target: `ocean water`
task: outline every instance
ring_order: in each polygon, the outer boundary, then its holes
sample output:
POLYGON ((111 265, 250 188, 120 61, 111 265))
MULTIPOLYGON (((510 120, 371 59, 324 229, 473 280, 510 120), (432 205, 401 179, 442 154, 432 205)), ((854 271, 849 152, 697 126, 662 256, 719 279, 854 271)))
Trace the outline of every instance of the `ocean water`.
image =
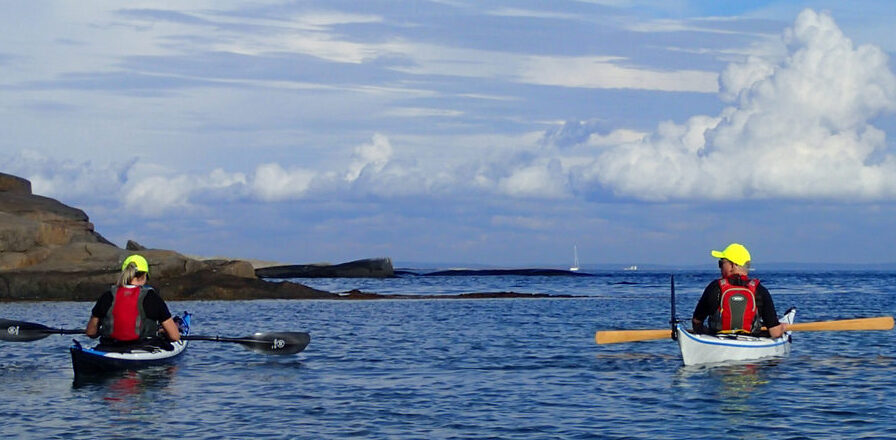
MULTIPOLYGON (((577 295, 581 298, 375 300, 371 301, 212 301, 168 302, 172 310, 194 313, 194 333, 240 336, 266 330, 309 331, 313 340, 303 353, 286 357, 258 355, 235 344, 195 340, 176 364, 117 374, 84 384, 74 383, 67 347, 73 337, 57 335, 29 343, 0 343, 0 439, 49 439, 218 438, 329 439, 354 438, 387 439, 722 439, 887 439, 896 438, 896 361, 893 332, 794 332, 792 354, 785 358, 707 367, 683 367, 674 340, 597 346, 593 332, 608 329, 667 328, 670 317, 669 272, 605 272, 593 277, 413 277, 385 280, 301 280, 310 285, 332 291, 361 290, 380 293, 429 295, 498 291, 577 295)), ((896 313, 896 272, 758 272, 759 276, 772 292, 779 312, 796 305, 798 322, 886 315, 896 313)), ((0 317, 69 328, 83 326, 92 303, 0 303, 0 317)), ((687 320, 702 289, 716 272, 675 273, 678 317, 687 320)))

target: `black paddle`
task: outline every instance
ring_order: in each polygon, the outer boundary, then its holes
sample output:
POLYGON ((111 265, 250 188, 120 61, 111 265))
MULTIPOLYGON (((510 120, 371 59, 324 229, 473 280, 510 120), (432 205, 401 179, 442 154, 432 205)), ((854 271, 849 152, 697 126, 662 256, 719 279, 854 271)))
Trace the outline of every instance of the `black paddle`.
MULTIPOLYGON (((301 352, 310 343, 310 334, 302 332, 269 332, 265 333, 256 333, 252 335, 238 338, 231 338, 218 336, 182 335, 182 340, 193 340, 227 342, 238 343, 255 352, 264 354, 287 355, 301 352)), ((51 328, 37 323, 0 319, 0 340, 14 342, 27 342, 42 339, 54 334, 84 334, 84 330, 51 328)))
POLYGON ((191 335, 182 335, 181 339, 190 341, 191 340, 213 341, 238 343, 251 350, 258 353, 273 355, 288 355, 301 352, 310 343, 310 334, 302 332, 259 332, 252 335, 238 338, 233 338, 217 336, 191 335))
POLYGON ((45 338, 53 334, 84 334, 84 329, 57 329, 34 323, 0 319, 0 340, 15 342, 26 342, 33 341, 45 338))

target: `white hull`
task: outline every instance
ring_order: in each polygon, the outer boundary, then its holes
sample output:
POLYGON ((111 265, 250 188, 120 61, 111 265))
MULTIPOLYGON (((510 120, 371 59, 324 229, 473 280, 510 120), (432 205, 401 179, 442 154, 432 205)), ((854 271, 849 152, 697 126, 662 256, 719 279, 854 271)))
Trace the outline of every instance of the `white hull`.
MULTIPOLYGON (((790 353, 791 339, 789 331, 779 338, 756 337, 744 335, 717 335, 695 334, 690 333, 679 323, 677 329, 677 338, 682 355, 683 363, 687 365, 692 365, 753 360, 770 357, 778 357, 785 356, 790 353)), ((790 324, 794 322, 795 309, 791 309, 780 321, 790 324)))

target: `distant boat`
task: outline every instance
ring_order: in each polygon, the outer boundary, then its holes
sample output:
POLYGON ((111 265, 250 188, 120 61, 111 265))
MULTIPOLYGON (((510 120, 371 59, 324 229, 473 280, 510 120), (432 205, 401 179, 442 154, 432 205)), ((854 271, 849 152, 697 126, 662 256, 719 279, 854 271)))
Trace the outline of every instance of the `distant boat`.
POLYGON ((575 272, 579 270, 580 269, 576 246, 574 244, 574 262, 573 266, 569 268, 570 271, 575 272))
POLYGON ((638 270, 638 266, 636 265, 632 265, 630 266, 622 269, 625 271, 634 271, 638 270))

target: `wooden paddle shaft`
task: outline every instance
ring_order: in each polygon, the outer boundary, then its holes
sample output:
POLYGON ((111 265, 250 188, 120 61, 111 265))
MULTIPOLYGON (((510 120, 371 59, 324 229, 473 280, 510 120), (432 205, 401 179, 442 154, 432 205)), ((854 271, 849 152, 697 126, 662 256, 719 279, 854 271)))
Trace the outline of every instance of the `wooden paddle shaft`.
POLYGON ((857 331, 872 330, 889 330, 894 328, 894 319, 891 315, 878 317, 853 319, 830 321, 807 322, 790 324, 787 325, 787 330, 800 331, 846 331, 853 330, 857 331))
POLYGON ((628 342, 652 340, 671 338, 671 329, 655 330, 651 328, 646 330, 626 330, 604 331, 599 331, 595 333, 595 340, 597 344, 604 344, 628 342))
MULTIPOLYGON (((890 316, 827 321, 795 323, 787 325, 787 331, 856 331, 889 330, 894 329, 894 318, 890 316)), ((671 337, 671 329, 648 329, 644 330, 621 330, 601 331, 595 332, 595 340, 597 344, 606 344, 664 339, 671 337)))

